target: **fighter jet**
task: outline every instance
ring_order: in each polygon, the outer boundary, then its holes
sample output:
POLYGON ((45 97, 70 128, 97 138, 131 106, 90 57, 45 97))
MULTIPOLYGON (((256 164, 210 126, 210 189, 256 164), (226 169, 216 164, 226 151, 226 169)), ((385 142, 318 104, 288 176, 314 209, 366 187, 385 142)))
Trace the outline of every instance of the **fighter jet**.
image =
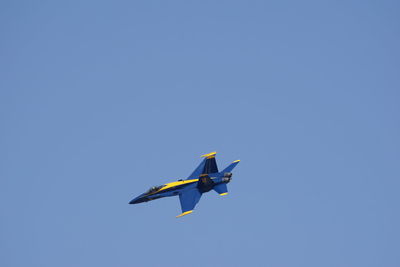
POLYGON ((153 200, 165 197, 175 196, 179 195, 182 213, 176 218, 192 213, 196 205, 199 201, 203 193, 208 192, 212 190, 216 191, 219 195, 223 196, 228 194, 227 185, 232 179, 232 171, 241 160, 236 160, 219 173, 215 157, 216 151, 208 154, 202 155, 204 159, 188 178, 158 186, 152 186, 149 190, 130 201, 129 204, 136 204, 153 200))

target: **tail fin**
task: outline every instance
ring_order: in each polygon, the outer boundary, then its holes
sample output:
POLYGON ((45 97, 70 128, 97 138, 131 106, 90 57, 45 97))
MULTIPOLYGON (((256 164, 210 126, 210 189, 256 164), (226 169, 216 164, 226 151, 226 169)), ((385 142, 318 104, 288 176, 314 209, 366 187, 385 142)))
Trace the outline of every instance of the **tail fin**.
POLYGON ((216 153, 217 152, 214 152, 200 156, 205 158, 200 164, 187 179, 192 179, 197 178, 202 174, 218 173, 218 169, 215 157, 216 153))
POLYGON ((241 160, 236 160, 233 162, 222 171, 222 173, 229 172, 231 172, 236 166, 240 161, 241 160))
POLYGON ((203 174, 216 173, 218 173, 218 169, 215 157, 216 153, 217 152, 211 152, 211 153, 203 155, 200 157, 205 157, 205 164, 203 172, 203 174))

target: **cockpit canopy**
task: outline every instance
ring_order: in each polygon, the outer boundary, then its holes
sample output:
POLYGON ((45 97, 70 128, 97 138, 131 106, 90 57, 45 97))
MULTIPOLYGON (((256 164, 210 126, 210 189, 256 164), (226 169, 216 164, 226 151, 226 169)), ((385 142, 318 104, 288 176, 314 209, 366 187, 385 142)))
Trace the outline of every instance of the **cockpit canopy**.
POLYGON ((162 185, 160 186, 153 186, 145 193, 149 194, 147 193, 152 193, 157 191, 166 185, 162 185))

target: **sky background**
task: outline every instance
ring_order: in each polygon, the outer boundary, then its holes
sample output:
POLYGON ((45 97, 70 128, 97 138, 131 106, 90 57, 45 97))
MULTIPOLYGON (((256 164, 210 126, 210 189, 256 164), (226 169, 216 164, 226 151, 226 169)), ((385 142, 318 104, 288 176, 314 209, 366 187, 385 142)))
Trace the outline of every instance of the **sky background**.
POLYGON ((394 1, 0 1, 0 267, 207 266, 299 266, 309 267, 400 266, 400 116, 400 3, 394 1), (216 150, 220 170, 235 159, 241 159, 229 186, 230 194, 223 198, 212 192, 204 195, 192 214, 178 219, 174 217, 181 213, 178 198, 167 198, 137 205, 128 205, 129 201, 152 186, 187 177, 201 161, 199 156, 216 150))

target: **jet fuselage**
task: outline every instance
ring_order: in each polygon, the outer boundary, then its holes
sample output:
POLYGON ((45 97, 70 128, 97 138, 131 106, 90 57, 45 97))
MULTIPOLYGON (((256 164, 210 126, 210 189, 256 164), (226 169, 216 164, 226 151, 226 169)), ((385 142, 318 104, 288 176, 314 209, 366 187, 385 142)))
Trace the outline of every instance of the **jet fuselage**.
POLYGON ((225 173, 218 173, 210 174, 202 176, 197 179, 185 180, 179 180, 175 182, 168 183, 161 186, 152 187, 146 192, 140 195, 128 203, 131 204, 135 204, 149 201, 161 198, 179 195, 180 192, 187 189, 197 187, 201 193, 207 192, 213 189, 217 185, 230 182, 232 178, 232 173, 229 172, 225 173))

